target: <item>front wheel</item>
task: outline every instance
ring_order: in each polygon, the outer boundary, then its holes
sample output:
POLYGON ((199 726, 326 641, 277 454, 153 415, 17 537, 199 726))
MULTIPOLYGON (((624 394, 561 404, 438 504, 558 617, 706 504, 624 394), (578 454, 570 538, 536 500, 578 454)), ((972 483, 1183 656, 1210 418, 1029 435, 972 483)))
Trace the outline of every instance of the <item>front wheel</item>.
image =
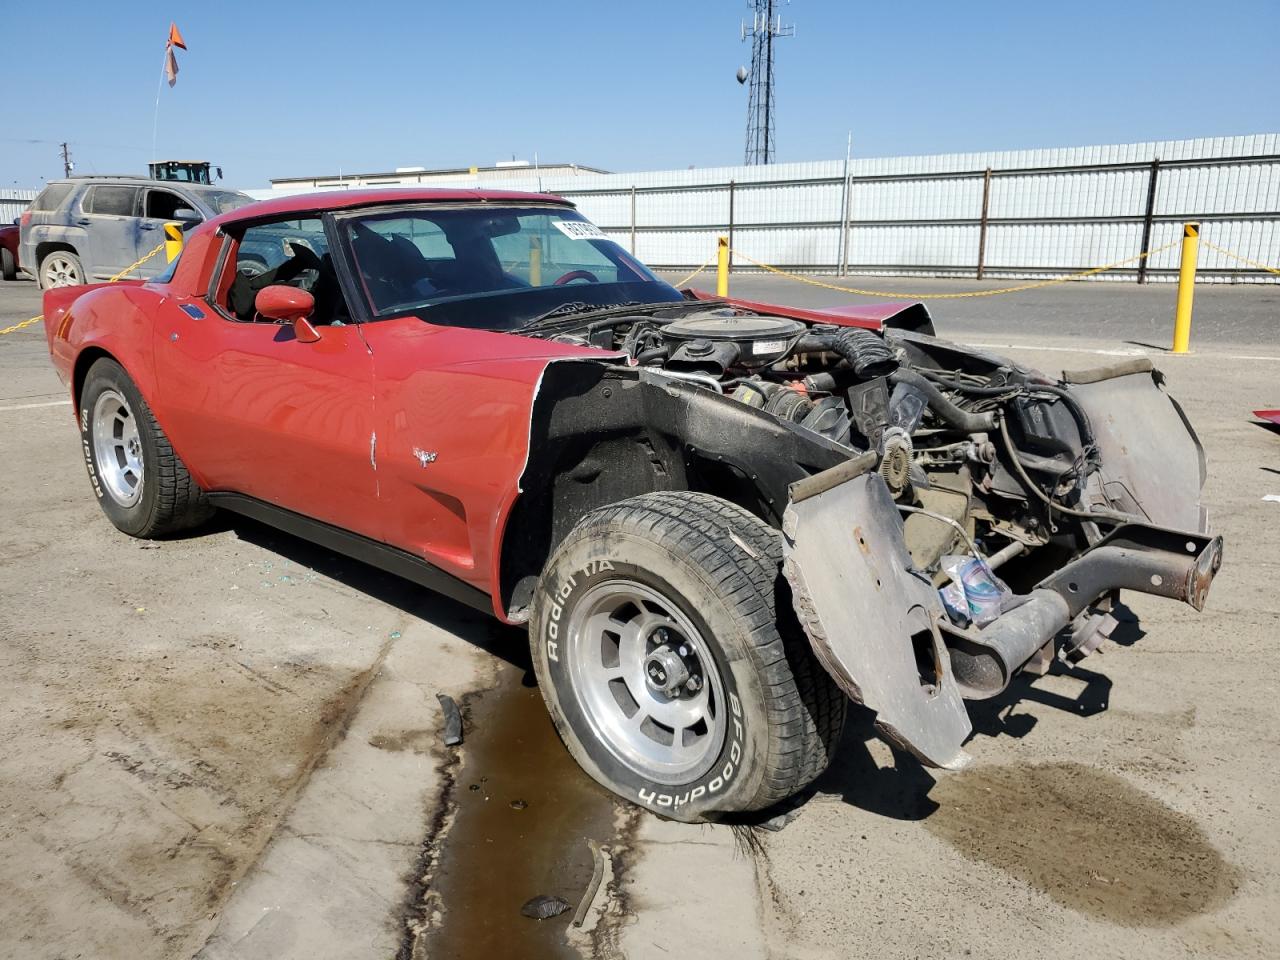
POLYGON ((147 403, 122 367, 112 359, 103 357, 90 366, 81 395, 79 418, 86 468, 94 491, 106 516, 121 531, 138 538, 154 538, 197 525, 209 517, 213 511, 155 419, 147 403))
POLYGON ((843 726, 847 699, 817 663, 794 616, 780 569, 779 535, 745 510, 707 494, 668 492, 642 496, 594 511, 575 527, 557 549, 542 575, 531 633, 534 668, 553 720, 572 756, 601 785, 664 816, 689 822, 766 808, 804 788, 826 768, 843 726))
POLYGON ((6 248, 0 248, 0 275, 6 281, 13 281, 17 279, 17 263, 12 253, 6 248))

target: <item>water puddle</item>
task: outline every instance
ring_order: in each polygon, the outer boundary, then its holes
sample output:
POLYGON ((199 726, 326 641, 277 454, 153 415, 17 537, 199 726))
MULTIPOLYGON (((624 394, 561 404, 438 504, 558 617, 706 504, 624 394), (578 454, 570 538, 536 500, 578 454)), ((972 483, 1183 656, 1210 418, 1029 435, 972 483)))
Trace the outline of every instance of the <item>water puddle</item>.
POLYGON ((1063 764, 983 767, 941 779, 930 795, 940 806, 924 823, 931 832, 951 843, 967 857, 990 864, 1022 880, 1068 908, 1118 924, 1130 926, 1167 926, 1217 907, 1232 897, 1241 879, 1236 868, 1224 860, 1192 819, 1170 808, 1121 779, 1083 765, 1063 764))
POLYGON ((453 813, 439 840, 426 896, 428 928, 401 956, 440 959, 465 957, 578 958, 565 939, 572 916, 592 877, 593 862, 586 838, 608 844, 614 838, 615 801, 580 770, 556 735, 537 687, 522 684, 522 669, 502 663, 500 682, 495 689, 468 699, 464 707, 466 737, 459 764, 453 767, 449 803, 453 813), (570 909, 551 919, 534 920, 520 914, 523 904, 538 895, 559 896, 570 904, 570 909))

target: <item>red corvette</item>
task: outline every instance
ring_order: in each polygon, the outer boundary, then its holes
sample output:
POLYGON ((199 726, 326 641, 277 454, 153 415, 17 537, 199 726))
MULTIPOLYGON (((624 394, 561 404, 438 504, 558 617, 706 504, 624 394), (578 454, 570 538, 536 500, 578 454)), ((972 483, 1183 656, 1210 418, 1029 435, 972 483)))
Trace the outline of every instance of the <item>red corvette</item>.
POLYGON ((556 196, 421 190, 333 193, 255 203, 200 225, 169 272, 153 281, 48 290, 44 324, 54 365, 72 393, 92 490, 111 522, 130 535, 153 538, 196 526, 218 506, 259 518, 518 623, 529 622, 534 665, 553 720, 572 754, 602 785, 667 816, 690 820, 770 806, 803 788, 827 766, 851 697, 872 709, 885 736, 934 766, 961 766, 970 725, 963 700, 998 695, 1015 673, 1085 656, 1107 638, 1121 587, 1202 605, 1222 553, 1198 500, 1206 466, 1195 433, 1145 362, 1048 377, 1003 358, 938 339, 920 304, 800 310, 677 292, 556 196))

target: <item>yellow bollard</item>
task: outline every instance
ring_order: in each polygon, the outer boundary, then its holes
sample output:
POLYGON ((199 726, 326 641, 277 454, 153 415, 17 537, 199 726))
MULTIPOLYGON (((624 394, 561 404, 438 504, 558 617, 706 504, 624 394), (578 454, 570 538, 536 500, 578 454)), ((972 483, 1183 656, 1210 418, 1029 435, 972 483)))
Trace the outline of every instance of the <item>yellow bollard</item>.
POLYGON ((530 285, 534 287, 540 287, 542 283, 541 277, 542 255, 542 249, 541 238, 533 235, 530 239, 530 285))
POLYGON ((1184 224, 1173 341, 1172 352, 1178 354, 1187 353, 1189 349, 1194 289, 1198 255, 1199 222, 1190 222, 1184 224))
POLYGON ((727 237, 721 235, 718 239, 717 262, 717 285, 716 292, 718 297, 728 297, 728 289, 729 246, 727 237))
POLYGON ((165 253, 167 262, 172 262, 182 253, 184 238, 181 222, 166 222, 163 227, 165 238, 165 253))

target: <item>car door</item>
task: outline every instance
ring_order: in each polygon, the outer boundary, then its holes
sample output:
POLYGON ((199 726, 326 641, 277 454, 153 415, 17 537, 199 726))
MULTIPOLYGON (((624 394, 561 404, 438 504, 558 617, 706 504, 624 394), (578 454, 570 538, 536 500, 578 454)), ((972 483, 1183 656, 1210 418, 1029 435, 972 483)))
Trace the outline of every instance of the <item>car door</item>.
MULTIPOLYGON (((140 257, 165 240, 163 227, 165 223, 177 221, 176 213, 180 208, 199 212, 193 201, 172 190, 158 187, 147 187, 144 192, 141 210, 142 215, 138 225, 141 248, 136 256, 140 257)), ((138 274, 145 278, 157 276, 167 270, 168 264, 164 256, 157 255, 138 267, 138 274)), ((188 229, 201 221, 183 221, 183 228, 188 229)))
POLYGON ((206 296, 172 303, 156 330, 156 363, 175 446, 189 457, 203 485, 210 491, 233 492, 370 537, 378 537, 376 450, 373 421, 372 356, 358 325, 347 322, 340 291, 321 289, 328 278, 327 244, 319 219, 253 226, 226 241, 222 264, 206 296), (262 320, 252 312, 252 284, 262 287, 274 280, 313 290, 321 310, 314 317, 321 337, 313 343, 297 340, 292 326, 262 320))
POLYGON ((72 222, 85 230, 84 250, 80 250, 88 280, 107 280, 133 263, 142 255, 139 251, 139 215, 140 189, 135 186, 112 184, 94 184, 84 194, 79 213, 72 222))

